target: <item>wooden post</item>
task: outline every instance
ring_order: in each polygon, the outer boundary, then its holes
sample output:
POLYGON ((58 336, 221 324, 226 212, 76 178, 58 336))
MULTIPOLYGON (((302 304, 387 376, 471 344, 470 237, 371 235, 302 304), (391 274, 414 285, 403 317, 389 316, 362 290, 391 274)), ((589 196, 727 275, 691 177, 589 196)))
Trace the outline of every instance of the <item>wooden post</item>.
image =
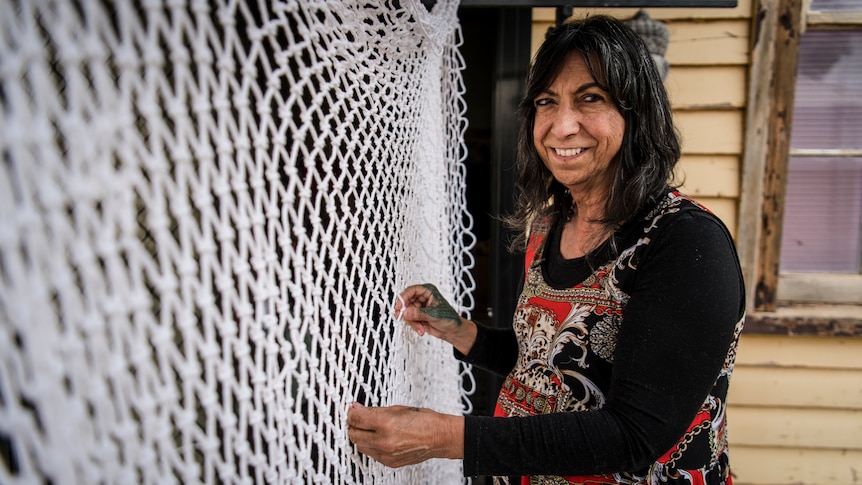
POLYGON ((802 0, 759 0, 755 14, 754 39, 750 79, 745 160, 743 174, 743 195, 740 218, 740 253, 749 289, 749 309, 756 311, 774 311, 776 303, 786 182, 800 35, 803 29, 802 12, 802 0))

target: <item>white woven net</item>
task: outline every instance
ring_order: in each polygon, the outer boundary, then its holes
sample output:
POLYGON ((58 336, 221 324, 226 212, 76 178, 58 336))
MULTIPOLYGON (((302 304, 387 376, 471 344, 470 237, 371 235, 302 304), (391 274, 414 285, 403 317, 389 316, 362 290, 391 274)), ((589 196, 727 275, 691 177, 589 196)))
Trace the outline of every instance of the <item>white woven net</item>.
POLYGON ((458 414, 464 404, 461 380, 470 376, 439 340, 417 338, 391 315, 397 292, 410 283, 432 281, 463 311, 470 309, 470 229, 463 196, 463 104, 456 0, 438 0, 430 11, 417 0, 364 1, 178 0, 0 0, 0 479, 0 483, 371 483, 375 484, 460 483, 460 462, 437 460, 393 472, 355 453, 346 436, 346 406, 356 399, 372 405, 412 404, 458 414))

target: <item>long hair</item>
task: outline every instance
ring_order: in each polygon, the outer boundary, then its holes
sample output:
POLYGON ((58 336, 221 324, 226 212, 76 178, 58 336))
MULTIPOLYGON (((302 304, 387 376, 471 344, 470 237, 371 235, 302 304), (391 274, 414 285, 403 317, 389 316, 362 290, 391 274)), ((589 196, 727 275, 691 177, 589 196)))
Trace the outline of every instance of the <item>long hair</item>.
POLYGON ((599 222, 614 229, 633 217, 657 197, 672 180, 673 169, 680 157, 680 143, 672 118, 671 107, 662 79, 646 46, 639 36, 621 22, 609 16, 597 15, 564 24, 549 31, 535 58, 527 80, 526 92, 518 107, 520 124, 517 153, 518 178, 514 213, 504 220, 518 234, 510 247, 514 250, 523 249, 530 223, 537 218, 550 218, 551 223, 576 211, 566 188, 555 180, 540 158, 533 141, 535 114, 534 99, 550 86, 562 69, 570 53, 576 52, 582 55, 594 79, 607 92, 625 120, 625 130, 620 150, 612 162, 614 174, 603 217, 599 222))

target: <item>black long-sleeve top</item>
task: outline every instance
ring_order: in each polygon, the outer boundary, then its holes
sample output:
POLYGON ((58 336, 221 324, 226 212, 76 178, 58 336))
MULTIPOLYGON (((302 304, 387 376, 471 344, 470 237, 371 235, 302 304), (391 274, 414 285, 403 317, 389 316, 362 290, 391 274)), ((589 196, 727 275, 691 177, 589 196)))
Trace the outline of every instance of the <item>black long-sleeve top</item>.
POLYGON ((500 330, 482 326, 468 355, 455 354, 458 358, 506 377, 494 417, 466 416, 464 475, 566 476, 570 484, 598 475, 611 482, 667 480, 673 483, 691 483, 693 474, 707 483, 723 483, 729 474, 725 432, 725 399, 744 311, 743 282, 733 240, 719 219, 683 195, 669 190, 656 207, 620 229, 600 252, 609 258, 591 266, 585 259, 563 260, 559 250, 559 230, 538 224, 533 227, 525 264, 526 274, 512 329, 500 330))

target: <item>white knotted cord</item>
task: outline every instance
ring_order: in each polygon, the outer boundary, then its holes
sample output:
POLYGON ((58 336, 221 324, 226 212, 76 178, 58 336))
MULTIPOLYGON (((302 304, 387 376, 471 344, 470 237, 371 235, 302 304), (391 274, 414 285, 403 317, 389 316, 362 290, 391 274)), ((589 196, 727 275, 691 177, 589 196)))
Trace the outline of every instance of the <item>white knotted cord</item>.
POLYGON ((392 314, 395 296, 409 284, 432 281, 460 312, 471 309, 470 247, 473 241, 464 197, 463 132, 465 125, 456 0, 437 0, 431 12, 418 0, 337 1, 144 0, 0 0, 0 429, 0 483, 144 483, 433 484, 462 482, 460 462, 440 459, 392 471, 357 454, 347 439, 345 411, 353 400, 369 405, 407 404, 460 414, 466 402, 461 380, 471 381, 470 371, 453 360, 451 348, 432 338, 419 338, 392 314))

